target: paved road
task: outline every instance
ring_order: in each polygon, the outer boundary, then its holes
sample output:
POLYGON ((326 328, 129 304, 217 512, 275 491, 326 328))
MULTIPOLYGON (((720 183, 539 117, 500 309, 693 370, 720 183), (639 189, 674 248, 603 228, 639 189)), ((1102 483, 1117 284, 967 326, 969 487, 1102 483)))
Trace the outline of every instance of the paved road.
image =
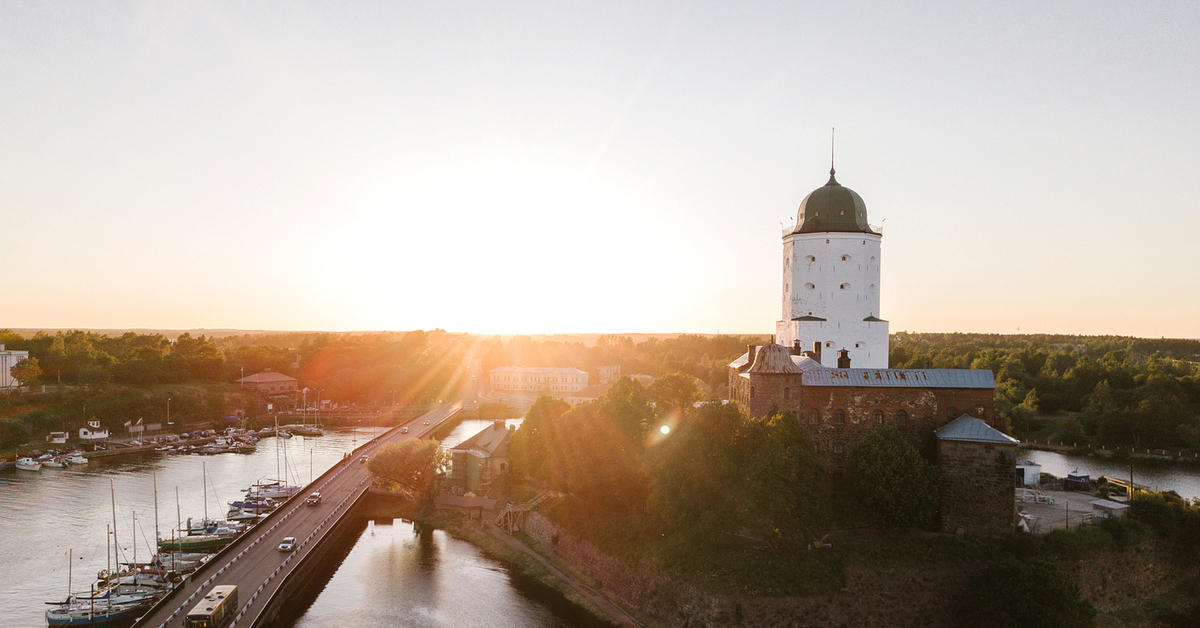
POLYGON ((325 538, 338 520, 370 484, 364 465, 357 460, 362 453, 369 456, 383 444, 403 439, 420 437, 433 430, 460 408, 458 404, 441 407, 407 422, 409 434, 402 434, 399 426, 359 448, 354 455, 338 464, 262 522, 241 537, 152 613, 140 619, 134 626, 154 628, 181 627, 185 616, 214 585, 238 585, 239 605, 234 626, 251 627, 292 569, 325 538), (295 537, 300 546, 289 554, 278 550, 279 543, 287 536, 295 537), (313 491, 322 492, 322 502, 316 506, 306 506, 303 499, 313 491))

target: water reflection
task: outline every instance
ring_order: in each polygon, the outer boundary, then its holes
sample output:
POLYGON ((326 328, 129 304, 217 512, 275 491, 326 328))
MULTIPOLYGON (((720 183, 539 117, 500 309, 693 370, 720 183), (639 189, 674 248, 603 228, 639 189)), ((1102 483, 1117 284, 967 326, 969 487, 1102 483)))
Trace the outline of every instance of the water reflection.
MULTIPOLYGON (((1097 456, 1077 456, 1037 450, 1025 450, 1019 455, 1043 466, 1042 471, 1061 478, 1078 469, 1079 473, 1088 474, 1094 479, 1102 475, 1127 479, 1130 473, 1129 467, 1130 461, 1114 460, 1097 456)), ((1173 490, 1188 499, 1200 498, 1200 471, 1192 467, 1170 466, 1167 462, 1132 460, 1135 484, 1150 486, 1151 489, 1161 491, 1173 490)))
POLYGON ((559 596, 509 571, 506 567, 482 554, 478 549, 439 530, 414 531, 413 524, 400 520, 369 523, 312 606, 293 625, 297 628, 339 627, 360 628, 423 626, 530 626, 541 627, 606 626, 559 596))

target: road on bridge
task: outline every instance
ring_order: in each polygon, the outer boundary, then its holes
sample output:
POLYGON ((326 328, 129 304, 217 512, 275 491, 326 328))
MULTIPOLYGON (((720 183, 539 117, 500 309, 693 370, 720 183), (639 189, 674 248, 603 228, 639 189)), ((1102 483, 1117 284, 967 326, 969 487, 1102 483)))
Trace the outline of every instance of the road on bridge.
POLYGON ((371 485, 364 465, 358 461, 360 455, 371 455, 384 444, 408 438, 419 438, 433 431, 462 407, 456 403, 438 408, 394 428, 359 448, 348 458, 340 462, 257 525, 239 538, 201 570, 191 576, 170 598, 156 606, 152 612, 138 620, 134 627, 162 628, 182 627, 186 614, 216 585, 234 585, 238 587, 238 606, 234 627, 253 627, 289 573, 320 543, 352 504, 371 485), (288 536, 297 538, 298 547, 290 553, 277 550, 277 546, 288 536), (304 500, 313 490, 322 492, 321 504, 307 507, 304 500), (408 427, 408 434, 402 433, 401 427, 408 427))

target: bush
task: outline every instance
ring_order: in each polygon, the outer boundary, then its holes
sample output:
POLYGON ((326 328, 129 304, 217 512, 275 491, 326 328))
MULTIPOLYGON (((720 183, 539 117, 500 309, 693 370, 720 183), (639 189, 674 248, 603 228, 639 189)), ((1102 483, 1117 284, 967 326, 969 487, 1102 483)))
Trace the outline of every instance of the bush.
POLYGON ((1052 564, 1041 560, 1022 561, 1007 555, 982 569, 971 579, 967 592, 959 607, 960 625, 976 628, 1086 628, 1094 626, 1095 609, 1087 602, 1080 599, 1078 587, 1070 577, 1052 564))

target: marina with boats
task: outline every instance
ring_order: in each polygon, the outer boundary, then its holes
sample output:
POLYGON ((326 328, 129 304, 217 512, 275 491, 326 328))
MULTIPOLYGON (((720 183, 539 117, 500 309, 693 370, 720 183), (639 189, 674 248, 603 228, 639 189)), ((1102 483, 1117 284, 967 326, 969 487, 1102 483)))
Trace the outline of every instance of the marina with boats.
POLYGON ((251 432, 233 430, 220 434, 198 434, 119 457, 88 458, 79 451, 52 451, 24 457, 0 474, 0 517, 7 530, 23 529, 16 541, 0 551, 0 558, 11 565, 43 567, 31 580, 41 583, 36 594, 23 582, 4 582, 10 575, 0 575, 0 583, 16 587, 17 600, 0 597, 0 611, 6 618, 23 617, 16 625, 78 626, 125 626, 169 592, 179 581, 301 489, 312 473, 321 473, 361 441, 352 430, 327 439, 314 437, 323 433, 300 425, 301 437, 286 429, 251 432), (66 486, 74 493, 90 493, 85 503, 58 500, 54 494, 66 486), (40 555, 49 547, 65 547, 55 560, 40 555), (216 454, 234 454, 229 458, 204 458, 216 454), (110 512, 100 514, 98 504, 108 505, 110 512), (261 439, 268 439, 274 446, 259 447, 261 439), (67 596, 53 596, 66 586, 67 596), (42 615, 35 623, 30 612, 42 615), (34 547, 39 555, 28 555, 34 547))

